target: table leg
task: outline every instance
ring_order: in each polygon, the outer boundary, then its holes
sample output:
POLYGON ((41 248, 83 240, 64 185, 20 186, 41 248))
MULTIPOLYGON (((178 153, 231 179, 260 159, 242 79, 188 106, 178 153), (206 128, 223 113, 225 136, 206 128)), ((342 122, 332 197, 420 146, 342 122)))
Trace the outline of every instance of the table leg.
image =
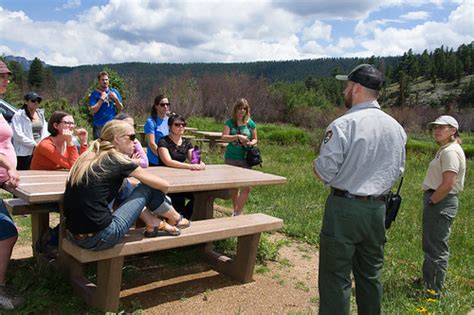
POLYGON ((209 138, 209 148, 212 152, 216 147, 216 140, 213 138, 209 138))
POLYGON ((228 189, 224 190, 206 191, 198 192, 194 192, 194 205, 193 210, 192 221, 204 220, 205 219, 210 219, 214 217, 214 200, 217 198, 226 199, 230 199, 234 193, 235 193, 236 189, 228 189))
POLYGON ((33 256, 37 258, 37 253, 35 247, 38 241, 45 232, 49 227, 49 213, 31 213, 31 224, 32 238, 32 242, 33 256))
MULTIPOLYGON (((194 192, 194 205, 193 210, 192 221, 196 221, 200 220, 211 219, 214 217, 214 200, 217 198, 226 199, 230 199, 234 193, 235 193, 236 189, 228 189, 224 190, 207 191, 199 192, 194 192)), ((204 254, 213 252, 213 242, 204 243, 203 250, 204 254)))

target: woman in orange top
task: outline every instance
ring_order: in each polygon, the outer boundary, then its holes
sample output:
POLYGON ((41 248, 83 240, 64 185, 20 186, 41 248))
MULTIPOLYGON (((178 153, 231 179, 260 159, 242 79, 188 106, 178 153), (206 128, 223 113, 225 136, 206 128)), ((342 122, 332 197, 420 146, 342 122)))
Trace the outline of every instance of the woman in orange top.
POLYGON ((83 128, 76 129, 75 132, 80 142, 80 153, 73 141, 73 136, 75 125, 74 118, 68 113, 61 111, 56 111, 51 116, 48 122, 48 130, 51 135, 42 140, 37 146, 33 154, 31 166, 31 170, 47 170, 70 169, 80 154, 87 150, 87 140, 88 132, 83 128))

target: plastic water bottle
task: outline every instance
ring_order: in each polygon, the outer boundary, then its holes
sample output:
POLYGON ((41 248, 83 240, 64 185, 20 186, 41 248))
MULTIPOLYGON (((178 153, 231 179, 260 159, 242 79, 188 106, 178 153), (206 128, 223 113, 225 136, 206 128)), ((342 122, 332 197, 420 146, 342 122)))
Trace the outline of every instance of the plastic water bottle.
POLYGON ((192 150, 191 163, 193 164, 200 164, 201 160, 201 152, 199 146, 195 145, 193 151, 192 150))

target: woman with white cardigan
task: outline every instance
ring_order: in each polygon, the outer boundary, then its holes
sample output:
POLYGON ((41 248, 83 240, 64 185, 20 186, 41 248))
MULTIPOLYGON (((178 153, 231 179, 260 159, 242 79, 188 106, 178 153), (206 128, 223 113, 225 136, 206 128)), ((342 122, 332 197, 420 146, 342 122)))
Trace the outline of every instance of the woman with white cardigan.
POLYGON ((49 135, 47 128, 47 123, 43 113, 38 109, 39 105, 42 100, 41 96, 34 92, 29 92, 24 96, 25 103, 22 108, 12 117, 13 143, 17 157, 17 170, 26 170, 30 169, 31 160, 33 152, 36 146, 41 140, 49 135))

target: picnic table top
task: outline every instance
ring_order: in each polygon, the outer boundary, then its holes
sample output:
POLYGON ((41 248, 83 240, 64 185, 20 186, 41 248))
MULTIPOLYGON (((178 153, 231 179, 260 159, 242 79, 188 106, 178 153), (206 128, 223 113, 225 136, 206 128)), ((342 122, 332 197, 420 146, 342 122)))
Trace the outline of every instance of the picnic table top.
POLYGON ((207 131, 203 131, 195 130, 197 131, 193 131, 193 133, 204 136, 212 138, 218 138, 222 137, 222 132, 207 131))
MULTIPOLYGON (((255 186, 283 184, 288 180, 284 177, 255 170, 246 169, 223 164, 217 165, 207 165, 205 170, 199 171, 195 171, 165 167, 150 167, 145 170, 167 180, 170 185, 168 193, 187 192, 194 192, 220 190, 232 189, 250 186, 255 186)), ((20 185, 16 188, 10 191, 16 196, 30 203, 36 203, 57 202, 61 200, 64 192, 68 171, 19 171, 20 177, 20 185)))

